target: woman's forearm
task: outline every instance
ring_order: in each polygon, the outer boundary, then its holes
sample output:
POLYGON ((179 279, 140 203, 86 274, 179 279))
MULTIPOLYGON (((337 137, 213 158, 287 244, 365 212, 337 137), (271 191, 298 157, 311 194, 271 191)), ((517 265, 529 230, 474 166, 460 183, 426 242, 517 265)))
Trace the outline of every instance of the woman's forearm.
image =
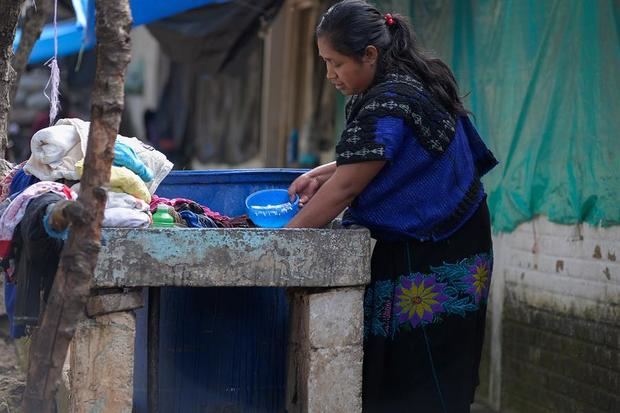
POLYGON ((324 226, 330 222, 341 212, 346 208, 353 198, 354 195, 343 189, 342 185, 336 180, 332 179, 328 179, 326 183, 320 187, 320 188, 308 204, 303 207, 287 226, 290 228, 319 228, 324 226))
POLYGON ((329 223, 355 199, 381 170, 386 162, 382 161, 370 161, 337 167, 333 164, 334 171, 325 183, 319 189, 306 206, 305 205, 286 227, 292 228, 314 228, 321 227, 329 223))
POLYGON ((306 173, 312 178, 317 179, 320 185, 324 184, 334 173, 337 167, 335 161, 328 163, 317 167, 306 173))

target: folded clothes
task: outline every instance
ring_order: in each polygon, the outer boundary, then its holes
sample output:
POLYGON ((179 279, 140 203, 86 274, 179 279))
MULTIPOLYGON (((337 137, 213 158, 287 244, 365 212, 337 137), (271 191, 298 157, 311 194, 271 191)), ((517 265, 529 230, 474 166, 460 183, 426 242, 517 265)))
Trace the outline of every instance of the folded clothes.
MULTIPOLYGON (((60 179, 77 180, 79 176, 75 167, 76 163, 85 157, 90 124, 80 119, 60 119, 55 125, 41 130, 34 134, 31 141, 31 150, 32 154, 24 166, 24 170, 42 180, 54 181, 60 179)), ((148 183, 147 187, 150 194, 154 193, 161 182, 168 174, 172 170, 173 164, 160 152, 136 138, 131 138, 117 135, 115 149, 116 162, 132 171, 148 183)))
POLYGON ((145 212, 149 212, 149 204, 142 200, 137 198, 132 195, 126 193, 112 192, 107 193, 106 209, 115 208, 120 208, 131 209, 140 211, 145 212))
POLYGON ((126 144, 116 141, 114 148, 114 158, 113 165, 126 167, 140 177, 143 181, 148 182, 153 181, 153 173, 136 154, 132 148, 126 144))
POLYGON ((126 208, 106 208, 104 211, 104 219, 102 223, 102 227, 129 228, 147 228, 151 223, 151 218, 148 213, 134 209, 126 208))
MULTIPOLYGON (((151 195, 146 185, 135 173, 124 167, 111 166, 110 191, 117 192, 123 192, 129 194, 150 204, 151 199, 151 195)), ((83 171, 83 160, 76 163, 76 169, 80 177, 83 171)))

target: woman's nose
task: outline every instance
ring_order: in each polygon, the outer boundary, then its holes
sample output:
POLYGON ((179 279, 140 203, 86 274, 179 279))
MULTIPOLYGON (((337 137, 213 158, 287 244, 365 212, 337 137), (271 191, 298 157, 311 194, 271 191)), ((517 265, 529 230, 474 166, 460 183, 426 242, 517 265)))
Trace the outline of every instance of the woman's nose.
POLYGON ((326 76, 328 80, 334 80, 336 77, 335 72, 331 69, 330 68, 328 64, 326 67, 327 68, 327 72, 326 76))

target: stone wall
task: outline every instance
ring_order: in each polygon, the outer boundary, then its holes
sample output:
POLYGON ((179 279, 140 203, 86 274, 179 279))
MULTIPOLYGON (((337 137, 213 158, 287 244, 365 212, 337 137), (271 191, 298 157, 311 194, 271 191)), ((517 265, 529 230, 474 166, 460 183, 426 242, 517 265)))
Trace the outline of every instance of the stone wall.
POLYGON ((485 356, 481 369, 484 377, 478 396, 503 412, 549 413, 554 412, 584 412, 591 413, 620 411, 620 270, 620 264, 616 258, 620 250, 620 227, 600 229, 585 225, 569 226, 553 224, 542 218, 520 225, 513 233, 495 237, 495 261, 485 356))

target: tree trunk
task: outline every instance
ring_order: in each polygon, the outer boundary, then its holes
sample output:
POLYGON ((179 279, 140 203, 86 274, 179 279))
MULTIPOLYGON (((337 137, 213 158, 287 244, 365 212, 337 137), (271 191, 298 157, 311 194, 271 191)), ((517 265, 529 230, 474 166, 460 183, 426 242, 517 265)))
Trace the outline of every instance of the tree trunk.
POLYGON ((11 85, 15 77, 15 72, 12 67, 11 63, 13 56, 13 43, 23 0, 1 0, 0 3, 0 175, 3 176, 8 172, 8 166, 5 160, 8 141, 8 121, 10 106, 10 102, 9 98, 11 85))
POLYGON ((114 154, 113 149, 120 123, 124 102, 124 81, 126 69, 130 59, 130 44, 131 14, 128 0, 97 0, 96 7, 97 62, 95 83, 92 98, 91 122, 79 200, 64 210, 70 221, 70 235, 61 255, 60 263, 49 298, 41 319, 41 323, 32 340, 26 390, 24 395, 23 408, 24 412, 51 412, 55 395, 69 344, 74 334, 78 321, 85 317, 85 306, 100 247, 100 233, 106 197, 104 187, 108 184, 114 154))
POLYGON ((21 36, 18 48, 12 61, 12 66, 15 71, 15 80, 11 83, 10 96, 10 102, 13 103, 21 77, 27 65, 33 46, 40 36, 48 16, 52 13, 54 4, 53 0, 36 0, 36 7, 33 3, 27 10, 23 19, 21 36))

